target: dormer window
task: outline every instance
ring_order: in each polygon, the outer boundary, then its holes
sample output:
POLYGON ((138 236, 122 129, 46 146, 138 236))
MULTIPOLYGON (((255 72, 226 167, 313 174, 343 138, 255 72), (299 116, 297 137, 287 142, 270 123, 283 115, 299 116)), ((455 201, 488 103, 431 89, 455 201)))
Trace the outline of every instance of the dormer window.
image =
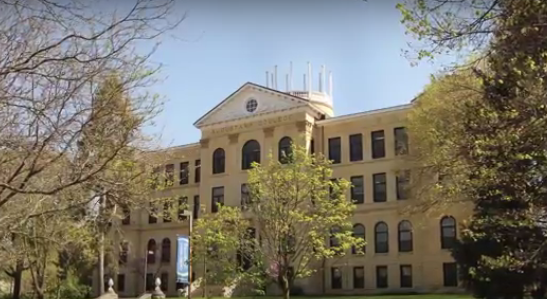
POLYGON ((256 99, 249 99, 246 103, 246 108, 247 112, 251 113, 256 111, 257 107, 258 107, 258 103, 256 99))

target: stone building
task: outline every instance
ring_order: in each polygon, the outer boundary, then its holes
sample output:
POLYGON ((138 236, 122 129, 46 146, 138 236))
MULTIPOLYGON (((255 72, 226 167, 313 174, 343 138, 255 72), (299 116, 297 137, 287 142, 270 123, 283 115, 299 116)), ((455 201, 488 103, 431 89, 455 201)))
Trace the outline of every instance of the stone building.
MULTIPOLYGON (((289 82, 286 91, 279 91, 274 80, 263 86, 253 83, 246 83, 197 120, 194 125, 201 130, 201 141, 194 143, 165 149, 173 159, 165 167, 165 171, 174 178, 175 184, 162 192, 188 202, 195 218, 200 217, 199 207, 203 206, 207 213, 213 212, 213 202, 220 202, 230 206, 240 206, 242 191, 247 180, 247 169, 252 161, 266 162, 270 150, 276 160, 280 150, 288 141, 305 139, 311 151, 322 153, 333 161, 333 177, 348 179, 354 186, 345 196, 355 201, 357 206, 354 217, 355 233, 367 238, 366 255, 349 255, 328 262, 326 270, 296 283, 307 294, 356 294, 388 292, 450 292, 459 290, 455 264, 448 250, 459 233, 457 228, 464 214, 459 209, 434 217, 426 217, 422 214, 401 213, 401 208, 413 203, 404 190, 410 178, 403 159, 408 147, 405 124, 406 115, 412 104, 403 105, 345 115, 333 116, 332 79, 325 85, 322 72, 319 90, 315 91, 308 88, 298 91, 291 90, 289 82)), ((129 249, 114 281, 119 296, 135 296, 152 287, 154 277, 161 277, 167 295, 176 295, 176 235, 188 235, 188 221, 167 221, 134 211, 122 224, 129 249)))

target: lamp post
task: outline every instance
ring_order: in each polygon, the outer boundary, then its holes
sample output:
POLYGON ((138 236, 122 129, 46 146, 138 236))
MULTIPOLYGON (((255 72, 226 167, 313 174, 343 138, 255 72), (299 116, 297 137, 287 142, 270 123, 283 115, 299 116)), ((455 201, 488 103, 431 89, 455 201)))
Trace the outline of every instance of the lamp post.
POLYGON ((181 215, 188 217, 189 221, 189 235, 188 239, 189 243, 188 250, 188 263, 189 267, 188 280, 188 299, 191 299, 191 295, 192 287, 191 289, 192 279, 192 262, 191 251, 192 245, 191 241, 193 228, 193 214, 192 212, 188 210, 184 210, 181 215))
POLYGON ((147 248, 144 261, 145 261, 144 266, 144 278, 143 293, 146 293, 147 289, 147 272, 148 256, 155 253, 147 248))

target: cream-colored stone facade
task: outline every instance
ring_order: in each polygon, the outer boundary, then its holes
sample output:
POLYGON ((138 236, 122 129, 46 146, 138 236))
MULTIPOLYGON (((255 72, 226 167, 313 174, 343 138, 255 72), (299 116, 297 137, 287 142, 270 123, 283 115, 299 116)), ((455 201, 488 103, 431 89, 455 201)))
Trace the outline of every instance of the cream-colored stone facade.
MULTIPOLYGON (((329 95, 315 92, 311 98, 307 92, 282 92, 252 83, 247 83, 194 123, 201 131, 201 140, 197 143, 165 149, 173 159, 166 164, 174 164, 175 185, 163 191, 166 195, 187 197, 191 211, 194 205, 199 203, 207 213, 212 211, 212 187, 224 187, 224 205, 239 206, 241 197, 241 184, 247 181, 247 171, 242 169, 242 147, 248 140, 256 140, 260 145, 260 160, 266 162, 269 151, 277 160, 278 142, 287 135, 294 140, 304 140, 316 152, 329 156, 329 139, 340 138, 340 163, 333 164, 334 177, 350 180, 353 176, 362 176, 364 183, 364 203, 357 204, 353 222, 364 225, 367 243, 365 256, 348 254, 343 257, 326 262, 325 266, 311 277, 297 281, 297 285, 307 294, 360 294, 382 292, 441 292, 458 291, 458 287, 453 287, 452 259, 447 249, 442 249, 441 239, 441 217, 452 216, 458 224, 464 216, 463 211, 455 209, 448 214, 435 217, 419 214, 405 213, 413 202, 413 198, 402 200, 397 198, 397 176, 405 167, 404 159, 396 153, 395 128, 404 128, 406 115, 412 104, 334 117, 329 95), (398 226, 402 220, 410 221, 412 228, 412 250, 400 250, 398 226), (386 223, 388 230, 388 252, 376 254, 375 239, 382 239, 386 234, 374 234, 379 222, 386 223), (385 174, 386 202, 374 202, 374 189, 383 187, 373 184, 374 174, 385 174), (213 152, 220 147, 225 151, 225 172, 213 174, 213 152), (377 131, 383 131, 384 139, 378 138, 378 144, 383 143, 385 151, 384 157, 373 157, 373 133, 377 131), (360 134, 362 142, 361 157, 355 149, 353 162, 350 157, 350 135, 360 134), (181 166, 188 164, 188 183, 179 184, 181 166), (387 280, 380 279, 387 268, 387 280), (332 273, 340 273, 339 278, 333 280, 332 273), (359 277, 362 270, 365 277, 359 277)), ((118 278, 125 281, 115 281, 120 296, 137 296, 145 290, 144 274, 166 278, 167 295, 176 295, 176 235, 188 235, 188 221, 175 221, 164 223, 161 217, 151 224, 147 213, 132 212, 129 224, 122 226, 130 248, 126 264, 120 266, 118 278), (145 263, 148 242, 153 239, 156 244, 155 263, 145 263), (162 242, 166 239, 170 240, 170 262, 162 262, 162 242)), ((193 265, 194 277, 199 277, 200 265, 193 265)), ((451 229, 448 225, 444 230, 449 240, 451 229)), ((349 190, 346 198, 352 198, 349 190)))

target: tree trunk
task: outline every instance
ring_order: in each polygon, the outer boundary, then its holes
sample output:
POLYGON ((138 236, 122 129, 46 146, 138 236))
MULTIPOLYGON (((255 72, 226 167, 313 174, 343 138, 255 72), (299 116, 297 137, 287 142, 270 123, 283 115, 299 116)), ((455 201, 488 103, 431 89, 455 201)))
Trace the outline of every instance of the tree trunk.
POLYGON ((104 235, 101 231, 99 243, 99 295, 101 295, 105 293, 104 271, 104 235))
POLYGON ((278 275, 278 285, 282 292, 283 298, 285 299, 289 299, 290 297, 290 289, 289 280, 286 273, 285 275, 281 274, 279 274, 281 275, 278 275))
POLYGON ((18 260, 17 263, 16 268, 13 274, 13 286, 12 299, 20 299, 21 290, 22 286, 22 278, 23 266, 22 261, 18 260))

